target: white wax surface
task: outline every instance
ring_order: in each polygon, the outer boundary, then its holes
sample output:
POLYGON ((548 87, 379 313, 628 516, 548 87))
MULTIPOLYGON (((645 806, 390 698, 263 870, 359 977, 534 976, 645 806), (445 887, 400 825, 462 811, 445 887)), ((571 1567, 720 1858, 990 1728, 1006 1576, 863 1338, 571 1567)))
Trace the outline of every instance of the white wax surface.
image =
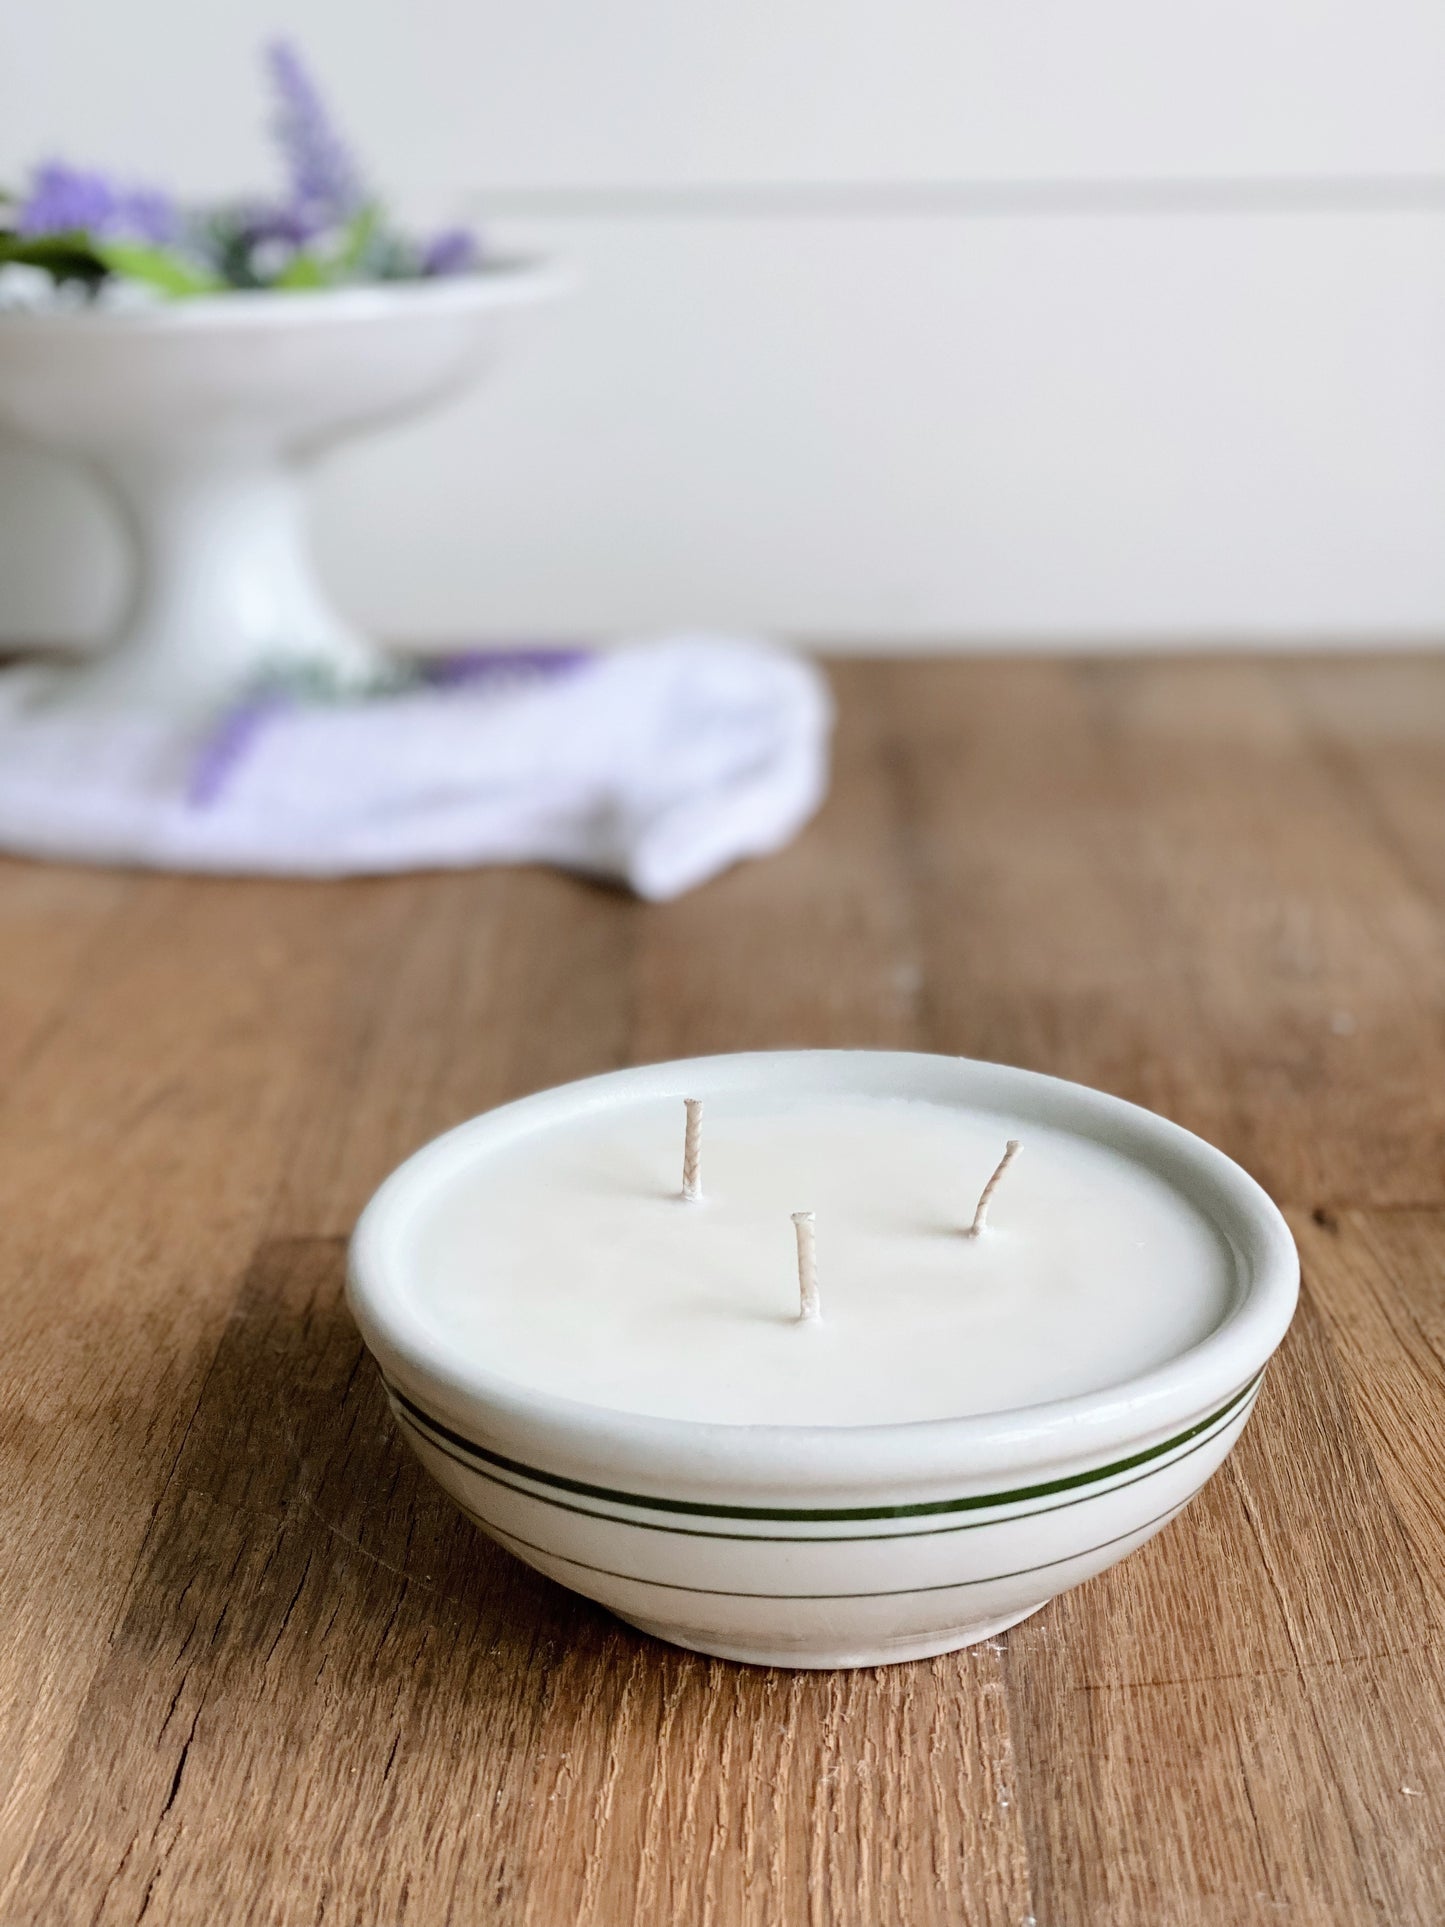
POLYGON ((702 1132, 703 1203, 679 1198, 684 1116, 680 1100, 639 1100, 516 1139, 455 1174, 422 1205, 409 1235, 406 1287, 422 1317, 459 1357, 534 1388, 629 1412, 735 1423, 866 1424, 988 1413, 1114 1386, 1190 1348, 1218 1325, 1237 1291, 1234 1258, 1216 1227, 1160 1175, 1093 1141, 990 1113, 907 1099, 834 1097, 772 1102, 754 1096, 707 1099, 702 1132), (792 1211, 815 1211, 822 1322, 800 1325, 792 1211), (1024 1145, 994 1197, 987 1229, 977 1241, 960 1236, 1009 1135, 1024 1145))

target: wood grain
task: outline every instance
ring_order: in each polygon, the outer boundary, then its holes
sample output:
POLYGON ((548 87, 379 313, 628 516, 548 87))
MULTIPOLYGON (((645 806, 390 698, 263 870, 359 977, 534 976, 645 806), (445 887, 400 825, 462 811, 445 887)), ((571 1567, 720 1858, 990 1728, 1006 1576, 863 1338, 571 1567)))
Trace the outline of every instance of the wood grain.
POLYGON ((0 866, 0 1217, 0 1518, 0 1922, 17 1923, 713 1924, 717 1927, 1249 1927, 1445 1920, 1445 1291, 1445 663, 842 663, 836 794, 796 848, 662 908, 535 871, 292 887, 0 866), (1289 1208, 1306 1264, 1303 1307, 1241 1448, 1182 1520, 1126 1563, 974 1651, 878 1672, 812 1676, 738 1668, 657 1645, 507 1559, 442 1501, 397 1440, 341 1300, 344 1236, 372 1184, 416 1142, 482 1107, 557 1080, 660 1055, 790 1043, 890 1045, 973 1052, 1057 1070, 1154 1104, 1241 1155, 1289 1208))

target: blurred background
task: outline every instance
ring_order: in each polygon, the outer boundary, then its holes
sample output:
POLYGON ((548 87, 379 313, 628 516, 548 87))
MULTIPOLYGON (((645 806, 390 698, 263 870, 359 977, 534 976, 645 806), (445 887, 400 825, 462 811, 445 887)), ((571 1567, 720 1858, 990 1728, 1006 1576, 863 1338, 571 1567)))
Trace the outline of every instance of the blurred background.
MULTIPOLYGON (((729 7, 442 0, 364 7, 339 0, 53 1, 0 12, 0 178, 54 153, 209 195, 271 179, 256 52, 272 31, 295 36, 381 189, 415 220, 476 219, 493 245, 556 256, 579 270, 579 292, 521 327, 495 378, 433 418, 344 452, 318 493, 320 562, 347 612, 383 635, 429 645, 714 623, 866 648, 1399 643, 1445 636, 1445 13, 1436 0, 978 2, 974 0, 734 0, 729 7)), ((80 642, 101 628, 122 592, 122 545, 98 496, 58 459, 0 442, 0 642, 80 642)))

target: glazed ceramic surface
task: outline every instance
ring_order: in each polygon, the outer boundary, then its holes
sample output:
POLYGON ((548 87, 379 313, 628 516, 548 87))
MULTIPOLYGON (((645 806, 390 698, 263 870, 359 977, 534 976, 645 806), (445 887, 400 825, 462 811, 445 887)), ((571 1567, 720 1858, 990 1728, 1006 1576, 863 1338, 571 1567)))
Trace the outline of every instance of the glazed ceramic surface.
POLYGON ((132 536, 137 578, 131 612, 97 663, 57 669, 51 698, 107 706, 207 707, 261 671, 304 662, 344 681, 363 680, 380 666, 381 654, 334 610, 315 576, 305 533, 303 483, 315 457, 348 437, 387 425, 441 401, 478 377, 489 364, 505 310, 550 296, 564 284, 551 270, 521 265, 453 279, 309 293, 233 293, 143 309, 0 315, 0 415, 25 434, 83 459, 110 491, 132 536))
POLYGON ((1251 1415, 1265 1365, 1289 1325, 1299 1273, 1289 1229, 1262 1190, 1229 1159, 1175 1125, 1104 1094, 1011 1068, 906 1053, 796 1052, 705 1059, 620 1072, 529 1098, 465 1124, 416 1154, 387 1181, 363 1215, 352 1245, 349 1300, 381 1369, 398 1423, 422 1462, 469 1516, 517 1556, 660 1638, 732 1659, 804 1667, 868 1665, 935 1654, 989 1636, 1116 1561, 1172 1521, 1222 1461, 1251 1415), (1082 1397, 981 1415, 869 1426, 726 1425, 647 1417, 550 1395, 489 1373, 421 1318, 407 1283, 419 1216, 440 1188, 517 1135, 639 1097, 707 1096, 753 1090, 811 1100, 839 1094, 918 1098, 988 1111, 1022 1132, 1030 1122, 1093 1137, 1156 1171, 1213 1221, 1236 1259, 1236 1288, 1223 1318, 1200 1342, 1144 1374, 1082 1397))

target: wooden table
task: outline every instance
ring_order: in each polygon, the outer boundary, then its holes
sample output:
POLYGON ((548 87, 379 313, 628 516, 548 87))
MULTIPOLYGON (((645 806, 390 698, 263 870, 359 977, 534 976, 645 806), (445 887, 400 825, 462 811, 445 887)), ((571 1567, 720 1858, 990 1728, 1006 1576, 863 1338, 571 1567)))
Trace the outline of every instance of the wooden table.
POLYGON ((1445 661, 1214 663, 839 664, 842 718, 834 799, 796 848, 661 909, 543 872, 494 873, 324 885, 176 880, 12 864, 0 868, 4 1519, 0 1588, 0 1921, 11 1923, 502 1923, 546 1927, 690 1923, 1167 1927, 1445 1921, 1445 661), (633 1060, 789 1043, 920 1047, 1008 1060, 1096 1083, 1176 1117, 1243 1160, 1290 1211, 1307 1274, 1301 1311, 1242 1446, 1185 1517, 1127 1562, 977 1650, 877 1672, 810 1675, 742 1669, 653 1644, 496 1551, 424 1481, 395 1434, 341 1301, 344 1239, 370 1187, 420 1140, 503 1098, 633 1060))

